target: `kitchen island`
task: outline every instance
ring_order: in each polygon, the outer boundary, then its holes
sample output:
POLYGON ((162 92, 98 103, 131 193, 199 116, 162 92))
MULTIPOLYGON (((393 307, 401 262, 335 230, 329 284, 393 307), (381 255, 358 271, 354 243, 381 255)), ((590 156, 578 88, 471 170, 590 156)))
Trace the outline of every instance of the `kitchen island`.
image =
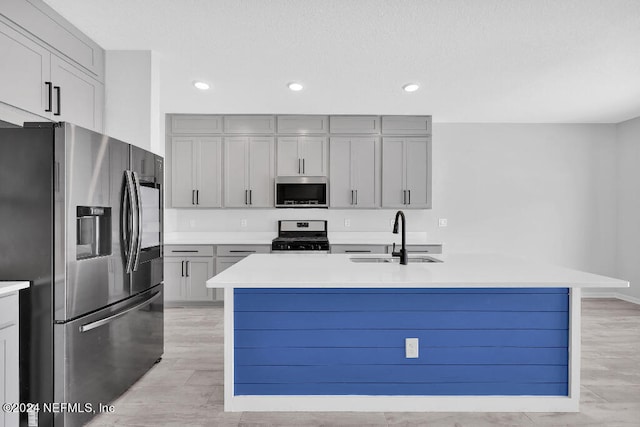
POLYGON ((628 287, 626 281, 504 256, 464 254, 434 257, 444 262, 411 262, 405 266, 392 262, 362 262, 366 256, 315 254, 252 255, 206 282, 208 287, 225 289, 225 411, 533 411, 554 412, 577 411, 579 407, 580 372, 580 288, 628 287))

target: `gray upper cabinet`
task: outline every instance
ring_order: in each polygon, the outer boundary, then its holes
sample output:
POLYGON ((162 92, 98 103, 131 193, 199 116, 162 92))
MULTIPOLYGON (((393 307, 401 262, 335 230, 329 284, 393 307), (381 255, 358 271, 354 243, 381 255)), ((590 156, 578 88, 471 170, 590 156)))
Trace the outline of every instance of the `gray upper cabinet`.
POLYGON ((328 152, 328 147, 326 137, 279 137, 277 143, 277 176, 296 176, 300 175, 313 176, 327 176, 328 152))
POLYGON ((222 133, 222 116, 200 115, 173 115, 171 118, 171 132, 174 134, 199 134, 222 133))
POLYGON ((407 208, 431 208, 431 138, 411 137, 402 138, 383 138, 382 148, 382 206, 392 208, 402 207, 407 208))
POLYGON ((64 28, 55 20, 61 17, 51 10, 52 16, 42 14, 49 8, 40 2, 7 0, 3 5, 0 17, 0 49, 10 61, 5 61, 0 69, 0 78, 5 82, 11 82, 0 86, 0 101, 9 105, 50 120, 70 122, 99 132, 103 131, 104 93, 105 89, 102 80, 104 76, 104 51, 83 36, 74 27, 64 28), (33 37, 40 34, 51 34, 51 39, 33 37), (15 24, 24 25, 23 29, 15 24), (83 41, 79 44, 74 44, 79 40, 83 41), (89 50, 84 52, 81 46, 89 50), (66 42, 76 46, 68 46, 66 42), (8 20, 15 18, 15 22, 8 20))
POLYGON ((289 116, 277 116, 277 132, 281 134, 291 133, 294 134, 323 134, 328 132, 328 125, 329 121, 327 116, 300 115, 296 116, 293 115, 289 116))
POLYGON ((227 137, 224 141, 224 158, 225 182, 224 207, 274 207, 274 139, 270 137, 227 137))
POLYGON ((0 14, 27 31, 41 41, 43 45, 57 55, 65 58, 85 70, 99 81, 104 82, 104 50, 97 44, 50 7, 43 0, 1 0, 0 14))
POLYGON ((51 61, 51 79, 53 83, 53 113, 55 121, 68 121, 83 127, 99 131, 103 130, 104 85, 75 66, 53 55, 51 61))
POLYGON ((431 116, 382 116, 382 133, 388 135, 431 135, 432 131, 432 123, 431 116))
POLYGON ((267 115, 257 115, 253 116, 224 116, 224 133, 229 134, 271 134, 275 132, 275 117, 267 115))
POLYGON ((48 104, 48 88, 45 82, 50 81, 50 60, 51 54, 45 49, 31 40, 0 21, 0 51, 5 59, 0 69, 0 81, 4 83, 0 85, 0 101, 24 110, 43 116, 51 116, 48 104))
POLYGON ((173 137, 172 142, 172 207, 200 207, 205 208, 221 206, 222 157, 221 138, 213 137, 173 137))
POLYGON ((338 137, 330 139, 330 181, 331 185, 330 198, 330 206, 342 208, 374 208, 380 206, 379 195, 380 166, 379 155, 379 141, 377 137, 338 137))
POLYGON ((380 120, 379 116, 330 116, 330 132, 334 134, 376 134, 380 133, 380 120))

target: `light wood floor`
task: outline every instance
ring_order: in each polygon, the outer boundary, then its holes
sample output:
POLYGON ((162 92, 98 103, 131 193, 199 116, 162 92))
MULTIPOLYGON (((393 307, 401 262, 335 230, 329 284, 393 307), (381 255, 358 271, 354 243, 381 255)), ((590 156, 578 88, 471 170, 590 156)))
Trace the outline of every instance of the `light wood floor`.
POLYGON ((117 426, 316 426, 466 426, 476 427, 502 425, 519 426, 640 426, 640 306, 614 299, 584 299, 582 314, 582 372, 581 409, 579 413, 311 413, 224 413, 223 408, 223 347, 222 308, 170 308, 165 311, 165 353, 162 361, 114 403, 116 411, 112 414, 102 414, 93 420, 90 427, 117 426))

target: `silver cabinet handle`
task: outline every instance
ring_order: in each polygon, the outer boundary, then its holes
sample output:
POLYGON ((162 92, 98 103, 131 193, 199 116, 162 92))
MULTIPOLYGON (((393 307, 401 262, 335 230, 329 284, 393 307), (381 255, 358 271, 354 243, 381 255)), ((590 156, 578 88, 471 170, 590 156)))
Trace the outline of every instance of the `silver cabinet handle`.
POLYGON ((228 252, 233 253, 254 253, 257 251, 255 250, 231 250, 228 252))
POLYGON ((80 332, 86 332, 99 327, 107 324, 131 312, 152 302, 160 296, 161 292, 156 292, 149 298, 141 303, 135 305, 123 311, 117 313, 111 316, 80 326, 80 332))

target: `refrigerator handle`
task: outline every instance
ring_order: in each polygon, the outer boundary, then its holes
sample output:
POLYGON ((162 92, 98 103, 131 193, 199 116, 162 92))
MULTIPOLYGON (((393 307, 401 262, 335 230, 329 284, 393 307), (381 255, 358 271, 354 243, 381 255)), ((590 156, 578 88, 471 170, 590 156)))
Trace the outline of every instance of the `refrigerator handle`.
POLYGON ((150 297, 144 301, 133 306, 129 308, 107 317, 84 325, 80 326, 80 332, 86 332, 99 327, 107 324, 129 313, 153 302, 162 293, 156 292, 150 297))
POLYGON ((135 248, 135 230, 137 230, 137 223, 138 217, 136 211, 137 206, 135 202, 135 186, 133 180, 133 176, 131 171, 127 170, 125 173, 125 191, 123 196, 122 219, 121 229, 124 246, 126 262, 125 269, 125 273, 131 273, 133 264, 133 256, 135 248), (129 232, 129 223, 131 224, 130 233, 129 232))
POLYGON ((140 254, 141 250, 142 218, 141 193, 139 180, 137 172, 133 171, 132 173, 134 185, 135 193, 137 223, 135 238, 136 243, 135 248, 133 266, 133 271, 137 271, 139 264, 140 254))

